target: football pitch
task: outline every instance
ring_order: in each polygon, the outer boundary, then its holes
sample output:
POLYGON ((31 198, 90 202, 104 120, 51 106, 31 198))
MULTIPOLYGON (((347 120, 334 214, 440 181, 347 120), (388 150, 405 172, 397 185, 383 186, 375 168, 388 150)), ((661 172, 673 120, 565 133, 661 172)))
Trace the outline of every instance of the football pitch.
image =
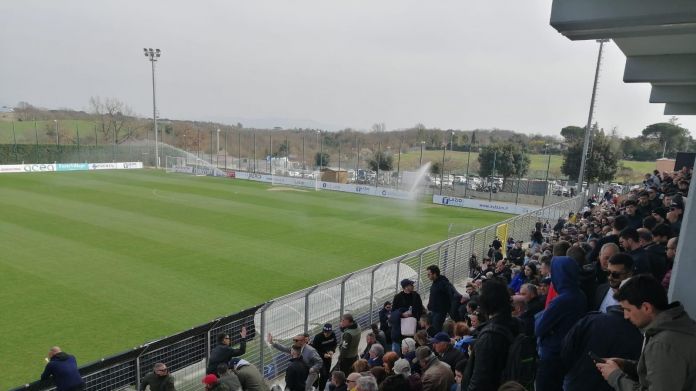
POLYGON ((0 344, 0 389, 5 389, 39 378, 48 348, 56 344, 77 357, 81 365, 277 297, 446 239, 449 223, 481 227, 509 218, 506 214, 439 206, 426 202, 412 202, 335 192, 277 187, 246 181, 139 170, 129 171, 78 172, 0 175, 0 328, 3 334, 0 344))

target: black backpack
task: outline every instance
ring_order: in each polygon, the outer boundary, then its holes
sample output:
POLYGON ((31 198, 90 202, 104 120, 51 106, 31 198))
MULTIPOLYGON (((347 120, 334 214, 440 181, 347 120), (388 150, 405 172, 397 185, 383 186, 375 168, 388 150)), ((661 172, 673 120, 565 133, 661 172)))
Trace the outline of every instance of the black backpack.
POLYGON ((510 330, 506 327, 494 323, 487 331, 494 332, 505 336, 510 342, 505 368, 501 374, 501 384, 510 381, 515 381, 521 384, 528 390, 533 390, 536 371, 537 356, 536 347, 536 338, 520 333, 516 336, 513 336, 510 330))

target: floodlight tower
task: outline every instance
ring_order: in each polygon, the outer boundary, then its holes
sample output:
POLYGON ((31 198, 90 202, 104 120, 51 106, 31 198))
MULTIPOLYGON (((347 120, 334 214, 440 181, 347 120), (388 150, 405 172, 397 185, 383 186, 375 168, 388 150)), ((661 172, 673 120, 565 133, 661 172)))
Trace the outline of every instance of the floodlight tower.
POLYGON ((160 163, 158 143, 158 131, 157 118, 156 95, 155 72, 155 63, 161 55, 161 49, 144 48, 144 54, 147 59, 151 62, 152 73, 153 109, 153 116, 155 139, 155 150, 156 168, 160 168, 160 163))

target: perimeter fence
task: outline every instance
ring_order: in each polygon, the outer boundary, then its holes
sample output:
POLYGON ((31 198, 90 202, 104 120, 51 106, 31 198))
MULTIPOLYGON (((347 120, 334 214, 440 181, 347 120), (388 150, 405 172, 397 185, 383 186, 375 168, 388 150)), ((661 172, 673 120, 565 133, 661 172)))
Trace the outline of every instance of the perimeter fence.
MULTIPOLYGON (((426 302, 431 284, 425 269, 432 264, 438 265, 442 273, 454 284, 463 284, 469 276, 469 258, 474 254, 481 259, 496 236, 507 236, 522 240, 529 237, 537 222, 552 221, 580 209, 583 204, 583 197, 575 197, 526 214, 512 217, 504 221, 457 236, 299 291, 160 340, 148 343, 117 355, 103 359, 80 368, 88 391, 97 391, 139 389, 141 377, 151 371, 154 363, 165 362, 176 379, 176 390, 197 390, 201 388, 200 380, 205 372, 206 361, 218 333, 227 333, 237 339, 242 326, 248 327, 247 348, 243 358, 256 366, 269 383, 282 376, 289 363, 288 355, 271 348, 265 342, 266 333, 271 333, 277 342, 289 347, 293 336, 301 333, 318 334, 325 323, 338 324, 342 313, 352 313, 362 330, 378 321, 382 303, 393 298, 400 288, 399 281, 408 277, 416 282, 416 289, 426 302)), ((52 384, 38 381, 13 390, 53 390, 52 384)), ((338 338, 341 332, 336 326, 338 338)))

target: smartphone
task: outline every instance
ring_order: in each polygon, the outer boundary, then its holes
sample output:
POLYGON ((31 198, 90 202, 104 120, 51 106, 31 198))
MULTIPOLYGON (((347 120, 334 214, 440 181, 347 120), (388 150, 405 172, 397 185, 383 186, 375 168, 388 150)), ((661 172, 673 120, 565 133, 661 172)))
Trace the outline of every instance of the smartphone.
POLYGON ((606 360, 605 360, 594 353, 595 352, 590 351, 589 350, 588 355, 595 363, 606 363, 606 360))

